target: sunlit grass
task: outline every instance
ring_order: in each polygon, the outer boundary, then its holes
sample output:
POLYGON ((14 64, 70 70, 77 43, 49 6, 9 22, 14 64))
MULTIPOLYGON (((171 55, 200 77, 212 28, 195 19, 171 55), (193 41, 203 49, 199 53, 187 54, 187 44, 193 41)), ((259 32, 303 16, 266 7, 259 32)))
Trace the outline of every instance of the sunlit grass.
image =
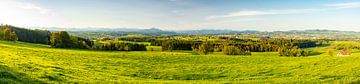
MULTIPOLYGON (((228 56, 224 55, 220 52, 215 52, 208 55, 197 55, 190 51, 177 51, 171 52, 149 51, 138 51, 134 52, 118 51, 97 51, 73 49, 60 49, 50 48, 46 45, 41 45, 26 43, 0 41, 0 63, 4 66, 8 67, 15 72, 23 74, 32 79, 50 83, 72 83, 76 82, 85 83, 317 83, 321 82, 326 83, 344 83, 357 82, 360 78, 360 53, 355 53, 348 57, 332 57, 322 53, 314 56, 306 57, 279 57, 276 52, 253 52, 251 56, 228 56)), ((310 48, 319 52, 324 52, 326 47, 310 48)))

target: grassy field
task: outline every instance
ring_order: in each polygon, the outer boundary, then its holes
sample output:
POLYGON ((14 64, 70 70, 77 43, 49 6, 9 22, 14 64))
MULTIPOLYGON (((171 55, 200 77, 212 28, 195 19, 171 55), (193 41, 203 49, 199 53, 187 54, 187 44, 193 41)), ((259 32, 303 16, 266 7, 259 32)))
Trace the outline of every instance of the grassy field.
POLYGON ((95 51, 71 49, 58 49, 50 48, 46 45, 42 45, 26 43, 0 41, 0 81, 4 83, 25 83, 29 82, 50 83, 112 83, 358 83, 360 79, 360 53, 356 52, 347 57, 332 57, 327 55, 322 49, 326 47, 312 48, 320 53, 316 55, 308 57, 279 57, 276 52, 260 53, 252 53, 252 56, 226 56, 218 52, 205 56, 199 55, 195 55, 190 51, 161 52, 157 51, 127 52, 118 52, 95 51))

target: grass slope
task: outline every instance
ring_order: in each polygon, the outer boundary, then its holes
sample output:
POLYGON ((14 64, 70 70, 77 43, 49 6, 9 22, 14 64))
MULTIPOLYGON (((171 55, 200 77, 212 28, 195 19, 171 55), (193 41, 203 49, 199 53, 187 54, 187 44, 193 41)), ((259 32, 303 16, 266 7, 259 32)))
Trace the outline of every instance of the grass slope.
POLYGON ((29 78, 25 76, 23 75, 25 74, 16 73, 11 71, 8 67, 1 65, 0 66, 0 84, 15 84, 30 83, 45 83, 34 79, 29 78))
POLYGON ((276 53, 255 53, 251 56, 225 56, 219 53, 214 53, 207 56, 194 55, 190 52, 160 52, 156 51, 128 52, 116 52, 94 51, 70 49, 58 49, 50 48, 46 45, 41 45, 25 43, 0 41, 0 64, 5 67, 9 67, 4 71, 14 75, 9 77, 5 77, 1 74, 3 69, 0 68, 0 80, 3 81, 2 77, 11 81, 16 81, 36 82, 40 81, 48 83, 105 83, 191 83, 321 83, 357 83, 360 78, 360 53, 355 53, 351 56, 347 57, 332 57, 321 54, 309 57, 278 57, 276 53), (38 80, 36 81, 25 81, 27 80, 38 80))

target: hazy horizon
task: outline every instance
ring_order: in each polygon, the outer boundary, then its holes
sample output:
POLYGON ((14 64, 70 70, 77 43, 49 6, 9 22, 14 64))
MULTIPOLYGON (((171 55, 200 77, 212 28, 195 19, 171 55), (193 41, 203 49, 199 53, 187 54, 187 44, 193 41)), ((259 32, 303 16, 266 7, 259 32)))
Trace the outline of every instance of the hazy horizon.
POLYGON ((137 28, 141 29, 156 28, 164 30, 171 30, 175 31, 184 30, 214 29, 225 30, 246 30, 269 31, 307 30, 319 29, 349 31, 359 31, 360 27, 360 22, 359 18, 360 10, 360 1, 354 0, 343 0, 339 1, 331 0, 288 0, 284 1, 276 0, 218 0, 207 1, 199 0, 92 0, 90 1, 80 0, 2 0, 0 4, 0 10, 7 11, 0 14, 0 23, 29 28, 38 27, 82 28, 94 27, 101 28, 137 28))

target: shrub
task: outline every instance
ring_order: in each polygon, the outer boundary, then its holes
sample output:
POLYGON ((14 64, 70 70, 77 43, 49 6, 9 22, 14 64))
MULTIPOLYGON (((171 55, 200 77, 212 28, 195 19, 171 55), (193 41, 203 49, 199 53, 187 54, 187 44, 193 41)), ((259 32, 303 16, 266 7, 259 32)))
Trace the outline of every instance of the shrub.
POLYGON ((227 55, 251 55, 251 52, 250 51, 246 51, 239 48, 240 47, 232 46, 224 46, 223 53, 227 55))
POLYGON ((1 35, 0 40, 16 41, 18 40, 18 38, 15 32, 15 30, 14 32, 11 28, 10 30, 10 26, 6 25, 5 26, 1 26, 0 29, 0 37, 1 35))
POLYGON ((309 56, 311 51, 307 50, 302 50, 304 49, 299 48, 296 46, 294 47, 282 47, 278 49, 279 55, 280 56, 292 57, 290 56, 294 57, 307 56, 309 56))
POLYGON ((105 42, 101 44, 103 45, 99 46, 98 50, 114 51, 146 51, 146 45, 142 44, 130 43, 123 43, 115 41, 107 41, 109 42, 105 42))
POLYGON ((51 46, 57 48, 71 48, 73 44, 73 42, 71 42, 71 38, 69 34, 66 32, 64 31, 60 31, 62 32, 56 32, 52 33, 50 41, 51 42, 51 46))
POLYGON ((328 49, 327 53, 328 53, 329 56, 334 56, 334 50, 332 49, 328 49))
POLYGON ((82 38, 73 36, 71 36, 65 31, 61 31, 59 32, 53 32, 50 39, 51 44, 50 42, 51 47, 60 48, 76 48, 87 49, 91 49, 90 45, 91 47, 93 44, 93 42, 87 39, 82 38))
POLYGON ((205 42, 201 44, 198 49, 195 49, 195 51, 196 51, 200 54, 206 55, 210 52, 213 52, 213 49, 211 44, 207 42, 205 42))

